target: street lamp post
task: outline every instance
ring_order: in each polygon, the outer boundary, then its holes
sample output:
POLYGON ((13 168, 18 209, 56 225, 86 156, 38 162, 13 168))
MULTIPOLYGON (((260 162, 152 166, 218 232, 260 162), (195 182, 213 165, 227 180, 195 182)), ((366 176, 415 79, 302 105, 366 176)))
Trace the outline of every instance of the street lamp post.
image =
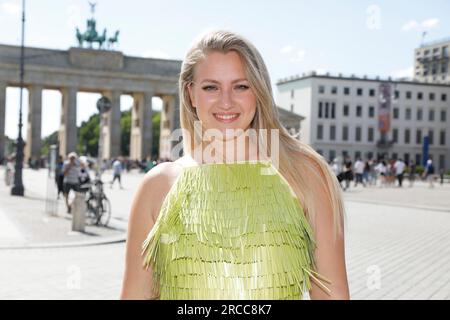
POLYGON ((18 136, 16 144, 16 157, 14 179, 13 186, 11 190, 11 195, 24 196, 24 188, 22 178, 22 174, 24 155, 24 142, 22 136, 22 110, 23 98, 24 76, 24 41, 25 19, 25 0, 22 0, 22 27, 21 44, 20 67, 20 92, 19 109, 19 113, 18 136))

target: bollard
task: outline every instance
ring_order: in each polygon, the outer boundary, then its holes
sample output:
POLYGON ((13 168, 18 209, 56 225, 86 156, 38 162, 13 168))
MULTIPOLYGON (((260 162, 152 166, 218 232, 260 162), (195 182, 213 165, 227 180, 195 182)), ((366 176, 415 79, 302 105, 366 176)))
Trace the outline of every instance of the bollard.
POLYGON ((85 193, 81 192, 75 192, 75 198, 72 205, 72 231, 84 232, 85 230, 85 219, 86 212, 85 193))

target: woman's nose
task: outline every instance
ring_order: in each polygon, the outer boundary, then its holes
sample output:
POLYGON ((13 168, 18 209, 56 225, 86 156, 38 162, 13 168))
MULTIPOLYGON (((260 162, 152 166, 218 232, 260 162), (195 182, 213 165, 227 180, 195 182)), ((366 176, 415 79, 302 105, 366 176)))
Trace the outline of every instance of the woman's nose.
POLYGON ((221 106, 225 109, 231 108, 232 106, 232 90, 230 89, 223 89, 221 95, 221 106))

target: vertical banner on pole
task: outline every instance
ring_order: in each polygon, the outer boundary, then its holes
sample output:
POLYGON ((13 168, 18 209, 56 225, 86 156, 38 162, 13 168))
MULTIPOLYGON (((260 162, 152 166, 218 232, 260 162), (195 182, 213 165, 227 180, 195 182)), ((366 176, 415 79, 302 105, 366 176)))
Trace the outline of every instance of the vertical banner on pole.
POLYGON ((422 153, 423 157, 422 158, 422 164, 425 168, 429 155, 429 138, 428 136, 424 136, 423 140, 422 153))

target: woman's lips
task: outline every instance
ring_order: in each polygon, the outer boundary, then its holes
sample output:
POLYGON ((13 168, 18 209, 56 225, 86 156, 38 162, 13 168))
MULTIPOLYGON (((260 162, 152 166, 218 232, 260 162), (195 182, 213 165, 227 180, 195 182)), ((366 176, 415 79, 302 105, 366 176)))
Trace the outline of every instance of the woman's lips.
POLYGON ((217 121, 224 123, 229 123, 233 122, 237 120, 240 114, 238 113, 213 113, 214 116, 217 121))

